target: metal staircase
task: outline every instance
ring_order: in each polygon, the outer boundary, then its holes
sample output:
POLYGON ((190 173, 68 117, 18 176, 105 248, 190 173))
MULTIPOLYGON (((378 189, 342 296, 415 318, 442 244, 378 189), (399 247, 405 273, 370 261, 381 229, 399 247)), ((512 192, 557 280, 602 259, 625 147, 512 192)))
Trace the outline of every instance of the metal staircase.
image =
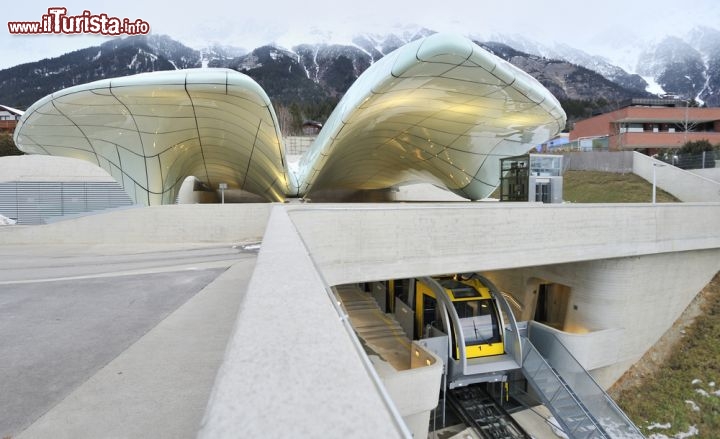
POLYGON ((526 338, 523 344, 523 366, 522 370, 528 382, 551 412, 555 415, 556 419, 561 425, 566 434, 573 438, 609 438, 595 419, 591 416, 572 390, 532 345, 526 338))
POLYGON ((545 405, 553 414, 558 422, 569 437, 580 439, 603 438, 644 438, 639 430, 551 332, 543 331, 541 327, 530 324, 530 338, 522 337, 522 372, 530 385, 545 405))

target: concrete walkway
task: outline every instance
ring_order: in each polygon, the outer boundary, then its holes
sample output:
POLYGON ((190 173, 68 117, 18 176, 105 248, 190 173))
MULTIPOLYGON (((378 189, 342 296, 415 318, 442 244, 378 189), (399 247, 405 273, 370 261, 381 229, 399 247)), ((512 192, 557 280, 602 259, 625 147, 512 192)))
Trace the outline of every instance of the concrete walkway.
POLYGON ((0 366, 0 437, 27 438, 138 438, 142 437, 169 438, 195 437, 242 298, 257 255, 228 244, 200 247, 102 247, 84 248, 71 246, 29 247, 2 246, 0 256, 9 263, 0 273, 0 351, 12 357, 0 366))

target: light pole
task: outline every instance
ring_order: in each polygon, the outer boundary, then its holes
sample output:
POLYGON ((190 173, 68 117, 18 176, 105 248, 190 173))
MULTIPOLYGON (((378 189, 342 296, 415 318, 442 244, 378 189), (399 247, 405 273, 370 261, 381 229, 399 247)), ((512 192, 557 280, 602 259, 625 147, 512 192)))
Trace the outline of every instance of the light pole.
POLYGON ((656 168, 665 166, 665 164, 662 164, 653 162, 653 175, 652 196, 652 203, 655 204, 656 202, 656 168))
POLYGON ((224 204, 224 192, 228 187, 229 186, 225 183, 219 183, 218 187, 219 187, 221 194, 221 204, 224 204))

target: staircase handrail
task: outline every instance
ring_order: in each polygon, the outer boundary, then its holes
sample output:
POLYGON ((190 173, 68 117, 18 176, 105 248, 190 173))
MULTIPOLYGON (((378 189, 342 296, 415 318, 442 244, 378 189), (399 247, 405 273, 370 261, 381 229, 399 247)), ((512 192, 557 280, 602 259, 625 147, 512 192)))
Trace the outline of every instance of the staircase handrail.
POLYGON ((530 373, 527 367, 526 359, 532 354, 536 355, 542 366, 531 376, 526 376, 528 380, 538 392, 549 410, 555 415, 557 422, 561 424, 564 431, 572 437, 574 432, 566 421, 563 415, 556 410, 552 403, 554 398, 561 389, 566 392, 581 411, 585 418, 595 427, 597 432, 601 437, 605 438, 609 437, 599 423, 571 390, 567 384, 555 370, 550 365, 546 359, 535 347, 528 339, 523 345, 523 371, 530 373), (557 382, 557 391, 552 395, 548 395, 543 392, 533 379, 540 369, 550 372, 557 382))
MULTIPOLYGON (((592 408, 602 409, 590 399, 590 395, 600 396, 603 403, 610 409, 611 415, 619 417, 622 422, 622 427, 626 428, 631 437, 644 437, 634 423, 605 391, 567 348, 559 337, 551 331, 549 327, 534 321, 530 321, 528 327, 528 339, 549 364, 557 371, 558 375, 567 382, 577 381, 571 378, 584 380, 581 386, 572 387, 581 402, 595 415, 596 410, 592 408), (561 352, 565 359, 559 364, 554 364, 550 357, 553 356, 549 352, 542 352, 542 349, 548 347, 543 338, 549 339, 554 353, 561 352), (568 363, 578 372, 574 377, 568 376, 568 363), (580 391, 578 387, 591 388, 591 395, 580 391)), ((597 416, 598 422, 603 423, 603 419, 597 416)))

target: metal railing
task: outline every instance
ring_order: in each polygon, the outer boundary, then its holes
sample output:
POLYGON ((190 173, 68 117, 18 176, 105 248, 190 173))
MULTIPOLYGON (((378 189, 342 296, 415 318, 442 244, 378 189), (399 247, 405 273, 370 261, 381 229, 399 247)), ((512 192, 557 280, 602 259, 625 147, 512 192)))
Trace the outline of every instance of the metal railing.
POLYGON ((538 394, 545 405, 553 413, 567 435, 572 438, 610 438, 572 390, 557 372, 546 360, 531 343, 523 343, 523 373, 530 384, 538 394))
POLYGON ((682 169, 705 169, 718 167, 718 161, 720 161, 720 151, 715 150, 711 151, 705 151, 698 153, 661 153, 656 156, 657 159, 682 169))
POLYGON ((590 151, 605 151, 609 150, 609 136, 590 136, 588 137, 579 138, 569 142, 550 149, 547 151, 553 153, 577 151, 585 152, 590 151))
POLYGON ((317 136, 290 136, 283 138, 283 142, 285 147, 285 150, 288 155, 302 155, 308 150, 310 146, 314 141, 317 136))

